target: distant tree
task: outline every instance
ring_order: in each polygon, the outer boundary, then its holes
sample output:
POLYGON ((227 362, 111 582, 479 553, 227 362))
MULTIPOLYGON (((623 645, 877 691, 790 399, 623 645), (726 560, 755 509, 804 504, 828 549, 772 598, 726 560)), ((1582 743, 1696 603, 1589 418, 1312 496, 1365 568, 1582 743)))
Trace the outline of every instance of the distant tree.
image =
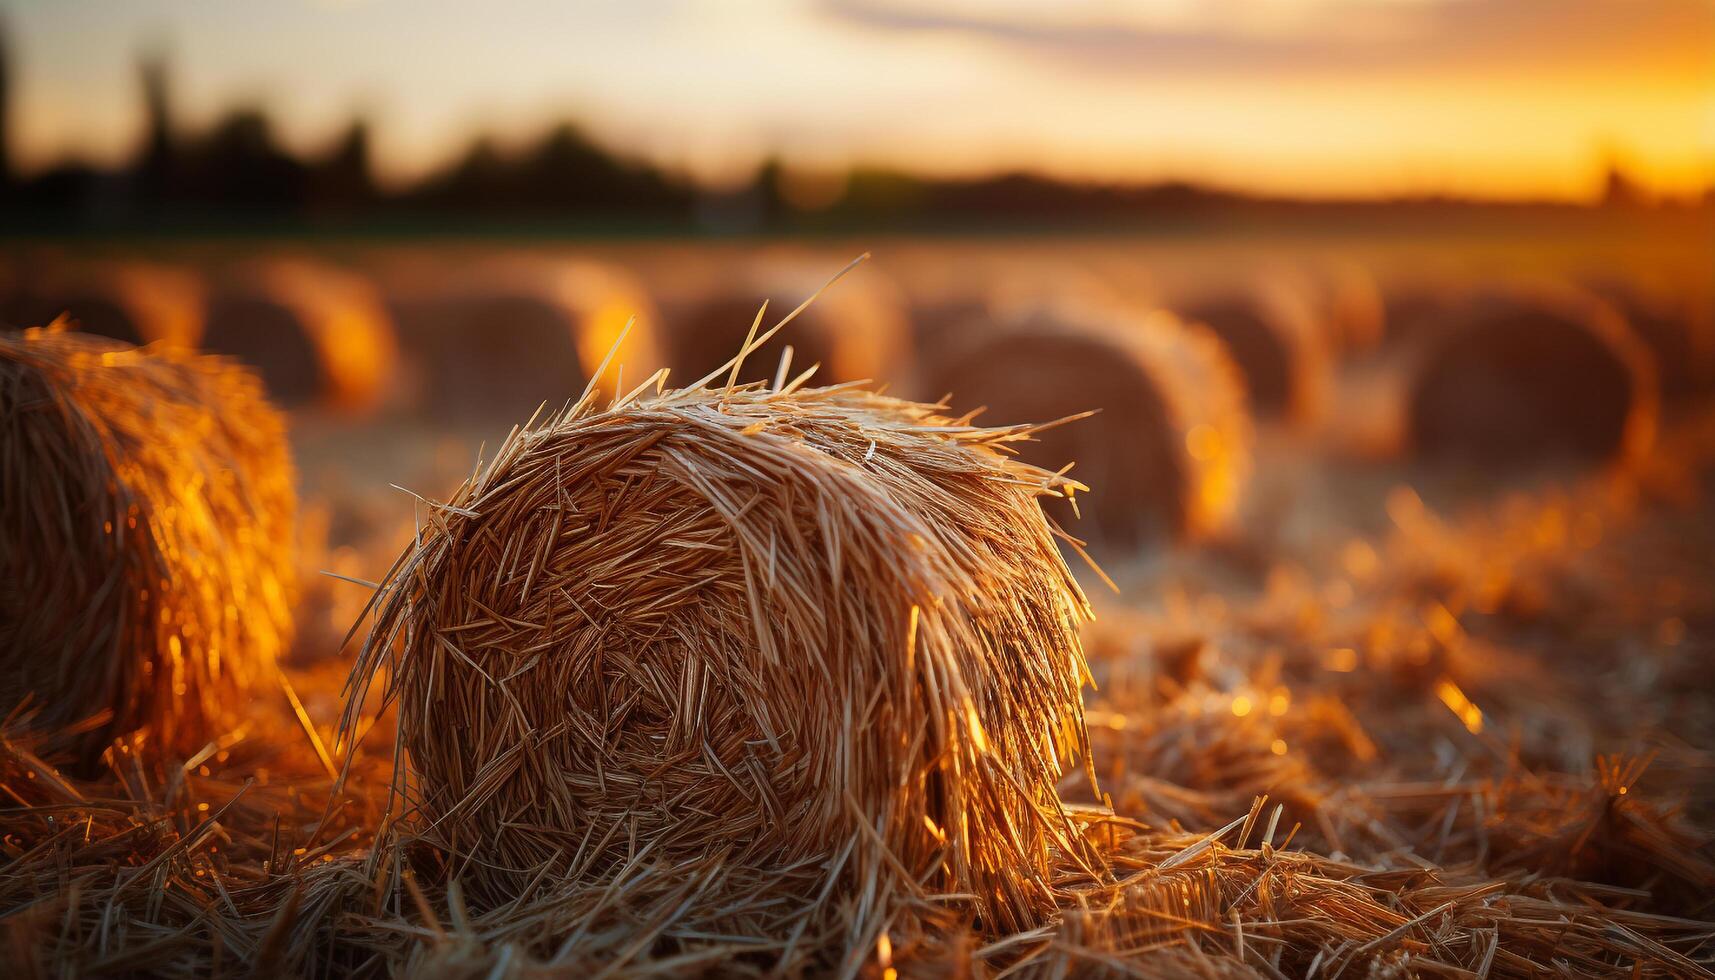
POLYGON ((413 202, 444 210, 491 210, 504 206, 510 167, 490 136, 478 136, 460 158, 446 170, 429 176, 406 196, 413 202))
POLYGON ((169 68, 164 56, 152 55, 141 62, 140 73, 145 119, 144 138, 133 166, 133 192, 139 203, 146 205, 165 203, 175 197, 181 176, 172 116, 169 68))
POLYGON ((358 119, 353 121, 335 142, 332 151, 312 166, 309 187, 309 205, 313 210, 334 211, 355 211, 371 207, 378 203, 380 195, 374 181, 371 163, 371 140, 369 124, 364 120, 358 119))
POLYGON ((669 204, 674 196, 666 180, 654 168, 619 158, 588 138, 582 130, 568 122, 555 125, 524 157, 516 190, 523 196, 519 203, 535 208, 604 212, 656 209, 669 204))
POLYGON ((9 56, 10 46, 5 22, 0 20, 0 200, 8 196, 15 181, 11 152, 10 135, 10 117, 11 99, 10 84, 11 76, 9 56))
POLYGON ((197 204, 253 210, 284 210, 302 206, 307 196, 308 168, 277 144, 270 121, 260 108, 241 108, 226 115, 191 150, 193 179, 187 190, 197 204))
POLYGON ((1647 197, 1641 185, 1632 177, 1618 160, 1609 160, 1601 203, 1607 207, 1634 207, 1647 203, 1647 197))

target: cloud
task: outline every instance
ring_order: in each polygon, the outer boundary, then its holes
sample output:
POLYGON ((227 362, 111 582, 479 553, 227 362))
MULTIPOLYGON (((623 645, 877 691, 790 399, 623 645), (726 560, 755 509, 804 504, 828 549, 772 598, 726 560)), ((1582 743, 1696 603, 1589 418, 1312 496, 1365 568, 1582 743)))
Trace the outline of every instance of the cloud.
POLYGON ((957 35, 1019 53, 1092 69, 1144 74, 1343 74, 1358 70, 1409 71, 1468 68, 1534 70, 1573 63, 1587 69, 1630 65, 1642 58, 1655 59, 1656 67, 1715 68, 1715 5, 1703 0, 1214 0, 1199 3, 1155 2, 1118 7, 1096 3, 1038 6, 950 2, 934 8, 898 0, 817 0, 824 14, 858 28, 880 33, 957 35))

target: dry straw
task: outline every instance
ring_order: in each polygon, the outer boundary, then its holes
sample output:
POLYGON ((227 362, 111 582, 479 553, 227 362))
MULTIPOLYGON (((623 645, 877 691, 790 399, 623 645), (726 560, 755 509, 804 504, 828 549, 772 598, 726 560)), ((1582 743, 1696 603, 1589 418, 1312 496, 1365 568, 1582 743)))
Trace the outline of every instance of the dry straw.
MULTIPOLYGON (((851 390, 774 393, 749 389, 650 395, 517 435, 502 471, 480 481, 488 511, 428 509, 423 543, 392 580, 396 646, 372 647, 370 656, 418 672, 393 675, 402 719, 433 715, 447 730, 406 734, 447 754, 462 734, 473 807, 517 806, 497 838, 437 852, 416 778, 402 809, 390 790, 386 752, 351 752, 342 786, 327 774, 310 723, 343 680, 327 669, 293 676, 313 719, 274 698, 187 758, 146 743, 109 753, 87 780, 63 771, 38 734, 0 727, 0 919, 14 960, 33 976, 655 976, 849 973, 912 976, 1712 976, 1708 896, 1715 890, 1704 745, 1710 722, 1697 632, 1670 648, 1654 638, 1661 615, 1695 631, 1712 603, 1710 525, 1700 510, 1636 509, 1636 489, 1498 507, 1493 519, 1439 518, 1396 490, 1386 508, 1400 531, 1317 572, 1272 574, 1264 594, 1235 590, 1185 623, 1172 613, 1176 575, 1147 593, 1166 601, 1160 616, 1136 609, 1089 705, 1094 763, 1120 814, 1066 804, 1087 844, 1009 871, 1028 895, 1044 881, 1058 911, 974 921, 1003 903, 978 895, 925 901, 855 820, 840 840, 819 847, 807 830, 769 841, 848 855, 841 869, 745 867, 761 837, 685 841, 663 828, 614 874, 588 872, 632 846, 592 836, 566 845, 586 873, 532 878, 497 902, 483 893, 514 876, 481 862, 558 836, 566 825, 528 825, 528 810, 560 805, 589 783, 537 797, 506 796, 529 766, 559 761, 542 742, 599 728, 585 688, 519 689, 554 652, 478 646, 442 623, 454 553, 470 554, 468 589, 498 615, 463 605, 475 636, 503 639, 532 611, 491 584, 507 529, 528 518, 550 445, 609 425, 643 427, 645 412, 696 416, 699 446, 730 450, 687 457, 675 436, 628 441, 635 481, 578 520, 561 504, 562 538, 633 534, 628 505, 668 468, 642 464, 675 452, 706 476, 744 481, 825 451, 844 461, 793 484, 794 516, 874 473, 952 472, 947 508, 974 483, 1007 500, 1001 480, 944 463, 1007 448, 997 434, 876 425, 878 450, 827 434, 911 411, 851 390), (559 712, 511 758, 493 753, 515 709, 559 712), (1662 744, 1647 774, 1641 760, 1587 759, 1592 744, 1662 744), (485 668, 514 655, 523 671, 483 689, 456 651, 485 668), (1602 549, 1575 543, 1573 507, 1600 512, 1602 549), (875 891, 850 891, 862 858, 873 861, 875 891), (1343 609, 1327 602, 1330 582, 1352 590, 1343 609), (829 890, 803 899, 805 879, 820 873, 829 890), (922 460, 896 458, 900 445, 933 447, 922 460), (733 429, 748 412, 770 420, 759 430, 733 429), (500 758, 481 780, 469 766, 500 758), (1684 587, 1664 600, 1664 576, 1684 587)), ((782 614, 738 623, 783 638, 811 623, 849 652, 864 589, 934 568, 965 581, 972 565, 932 563, 952 543, 1015 528, 985 509, 971 533, 868 496, 877 517, 827 526, 894 541, 900 522, 928 527, 921 551, 876 571, 865 538, 818 556, 784 536, 769 565, 749 539, 730 531, 748 596, 782 598, 782 614), (838 566, 854 591, 823 589, 838 566)), ((991 682, 1018 706, 1058 700, 1062 664, 970 684, 987 753, 950 701, 904 683, 874 684, 860 707, 922 709, 919 746, 886 759, 923 763, 930 778, 890 786, 858 780, 852 795, 878 791, 887 806, 866 812, 876 836, 915 833, 895 818, 952 793, 947 767, 981 759, 961 788, 969 801, 1031 733, 982 714, 991 682)), ((602 665, 633 694, 624 732, 572 760, 617 786, 681 746, 643 716, 679 676, 617 643, 628 659, 602 665)), ((686 583, 627 570, 561 611, 621 627, 618 613, 670 608, 686 583)), ((920 604, 915 678, 954 676, 922 627, 970 608, 957 594, 935 609, 920 604)), ((970 826, 978 855, 1031 850, 978 807, 970 826)), ((698 806, 801 770, 730 771, 734 779, 677 801, 698 806)), ((738 504, 740 524, 821 535, 821 521, 756 524, 781 501, 765 493, 738 504)), ((693 516, 669 520, 650 555, 699 550, 693 516)), ((1662 452, 1702 467, 1715 457, 1715 426, 1690 443, 1670 440, 1662 452)), ((722 719, 746 714, 703 682, 669 704, 700 703, 722 719)), ((514 550, 533 597, 554 570, 533 549, 514 550)), ((928 861, 923 891, 952 888, 952 847, 928 861)), ((734 807, 726 822, 686 810, 706 831, 742 830, 758 807, 734 807)), ((879 754, 900 729, 875 724, 851 750, 879 754)), ((660 616, 660 643, 717 620, 660 616)), ((992 560, 974 567, 1003 590, 1025 573, 992 560)), ((377 715, 364 744, 392 744, 394 712, 377 715)), ((1040 492, 1043 474, 999 462, 1029 493, 1040 492)), ((803 673, 854 665, 824 656, 802 658, 803 673)), ((698 662, 743 665, 738 642, 698 662)), ((808 718, 811 707, 768 701, 781 717, 808 718)), ((593 555, 592 574, 610 575, 618 553, 593 555)), ((871 651, 901 635, 882 617, 871 651)), ((1076 794, 1088 779, 1069 773, 1060 788, 1076 794)), ((593 490, 555 480, 572 501, 593 490)), ((1026 816, 1063 811, 1016 803, 1026 816)))
POLYGON ((1116 547, 1201 538, 1221 530, 1232 516, 1249 469, 1250 424, 1239 374, 1214 338, 1201 328, 1185 326, 1164 311, 1138 314, 1112 307, 1064 304, 1011 307, 998 321, 960 330, 965 342, 953 345, 931 370, 930 390, 945 392, 959 410, 979 411, 983 421, 1009 424, 1060 419, 1095 411, 1092 417, 1043 431, 1024 452, 1028 460, 1056 469, 1076 460, 1075 476, 1095 490, 1078 498, 1078 533, 1116 547))
POLYGON ((705 385, 740 373, 742 355, 700 385, 665 391, 660 374, 603 410, 593 394, 507 439, 490 465, 438 505, 379 592, 377 621, 354 672, 355 698, 385 669, 406 756, 395 780, 406 809, 395 818, 475 903, 489 907, 570 883, 565 903, 623 904, 667 883, 631 933, 684 937, 685 930, 736 935, 790 964, 832 946, 861 959, 906 905, 965 907, 991 930, 1027 929, 1052 914, 1055 861, 1091 859, 1055 789, 1066 761, 1087 756, 1079 690, 1087 675, 1076 631, 1088 608, 1061 557, 1038 501, 1074 485, 1009 456, 1028 428, 976 428, 856 386, 705 385))
POLYGON ((241 707, 242 695, 261 679, 273 680, 273 662, 289 635, 295 499, 282 419, 267 404, 253 375, 224 361, 166 348, 142 348, 52 329, 0 334, 0 671, 0 698, 6 710, 32 717, 35 727, 77 737, 88 752, 98 751, 111 736, 137 731, 170 746, 201 746, 207 731, 241 707))

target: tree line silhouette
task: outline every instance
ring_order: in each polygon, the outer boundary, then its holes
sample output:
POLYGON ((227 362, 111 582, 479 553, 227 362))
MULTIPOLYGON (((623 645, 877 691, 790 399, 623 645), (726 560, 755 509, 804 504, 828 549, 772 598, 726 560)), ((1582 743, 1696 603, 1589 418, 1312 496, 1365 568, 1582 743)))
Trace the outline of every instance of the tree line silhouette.
MULTIPOLYGON (((321 223, 550 222, 591 222, 623 227, 744 231, 868 227, 895 229, 1194 222, 1239 214, 1264 216, 1312 211, 1319 215, 1492 210, 1496 207, 1433 197, 1377 202, 1267 198, 1181 182, 1109 185, 1067 182, 1027 172, 964 179, 932 179, 900 171, 863 168, 826 176, 834 191, 810 202, 794 190, 792 173, 778 158, 765 159, 746 186, 715 191, 687 176, 608 148, 571 122, 561 122, 521 148, 509 152, 480 136, 456 159, 409 186, 385 190, 375 181, 370 122, 357 118, 321 153, 296 154, 282 145, 263 107, 237 106, 203 131, 189 131, 175 123, 166 62, 149 59, 140 69, 145 136, 132 158, 114 169, 69 159, 27 177, 14 171, 7 151, 9 77, 4 40, 0 40, 0 230, 154 229, 208 224, 321 223)), ((1605 203, 1613 207, 1645 207, 1632 183, 1615 167, 1605 203)), ((1568 206, 1522 203, 1513 207, 1562 211, 1568 206)))

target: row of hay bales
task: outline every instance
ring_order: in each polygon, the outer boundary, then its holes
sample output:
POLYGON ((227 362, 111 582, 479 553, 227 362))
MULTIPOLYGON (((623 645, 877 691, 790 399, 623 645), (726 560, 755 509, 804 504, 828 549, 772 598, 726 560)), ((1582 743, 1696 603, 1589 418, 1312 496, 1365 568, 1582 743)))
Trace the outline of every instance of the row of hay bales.
MULTIPOLYGON (((747 935, 792 973, 844 963, 852 974, 906 913, 953 900, 998 935, 1037 927, 1054 916, 1053 861, 1099 862, 1056 790, 1069 767, 1089 754, 1079 695, 1088 677, 1077 628, 1090 614, 1037 504, 1066 490, 1064 477, 1007 458, 1008 430, 978 430, 926 407, 855 387, 769 389, 715 385, 647 394, 605 409, 592 397, 513 434, 407 549, 377 595, 377 622, 352 675, 345 734, 379 678, 399 707, 398 790, 413 806, 370 827, 379 848, 405 842, 468 866, 456 884, 479 910, 498 908, 549 879, 569 897, 635 886, 639 852, 666 859, 628 901, 706 932, 747 935)), ((245 367, 172 344, 136 346, 59 327, 0 333, 0 571, 8 583, 0 623, 0 710, 44 739, 81 749, 85 768, 118 737, 141 775, 159 760, 189 771, 211 758, 271 682, 290 627, 293 496, 283 420, 245 367)), ((262 825, 222 808, 222 858, 266 879, 262 825)))
MULTIPOLYGON (((366 727, 364 691, 379 680, 398 711, 397 797, 411 805, 370 831, 422 860, 425 881, 486 912, 548 883, 569 903, 629 892, 636 923, 673 922, 699 937, 745 936, 789 973, 859 964, 910 911, 948 902, 992 937, 1038 928, 1056 915, 1055 868, 1071 861, 1099 875, 1095 844, 1059 791, 1089 749, 1079 697, 1089 674, 1076 629, 1090 612, 1041 508, 1090 484, 1113 494, 1091 521, 1114 538, 1205 533, 1230 510, 1250 439, 1244 362, 1217 329, 1123 306, 1005 289, 948 307, 932 339, 946 353, 908 383, 992 403, 995 427, 975 427, 952 411, 851 387, 803 388, 759 351, 754 365, 777 386, 652 392, 605 410, 593 397, 509 436, 492 459, 425 522, 379 589, 376 622, 353 670, 342 733, 366 727), (1010 458, 1020 450, 1088 460, 1074 478, 1010 458), (1091 425, 1045 428, 1063 409, 1104 408, 1091 425), (636 876, 645 852, 671 871, 636 876)), ((167 344, 143 348, 58 330, 0 334, 0 564, 6 711, 92 753, 115 735, 198 759, 271 678, 290 629, 292 489, 282 421, 247 370, 167 344)), ((857 319, 815 324, 805 310, 805 355, 845 371, 857 319)), ((381 875, 372 887, 395 908, 422 886, 381 875)), ((1619 321, 1566 318, 1620 350, 1619 321)), ((1601 360, 1559 334, 1577 371, 1601 360)), ((1435 355, 1492 350, 1486 333, 1435 355)), ((1531 369, 1564 370, 1529 344, 1531 369)), ((705 374, 746 376, 718 359, 705 374)), ((1516 370, 1503 344, 1494 371, 1516 370)))
MULTIPOLYGON (((1710 390, 1711 326, 1671 290, 1654 297, 1635 287, 1470 282, 1397 277, 1380 284, 1355 263, 1187 277, 1165 290, 1092 274, 1065 263, 978 261, 963 269, 952 260, 858 269, 747 358, 736 379, 784 381, 815 364, 819 381, 876 379, 918 399, 952 394, 951 411, 987 407, 984 422, 1043 421, 1097 409, 1101 416, 1042 433, 1025 457, 1049 465, 1071 460, 1102 490, 1084 503, 1083 535, 1123 546, 1217 531, 1239 496, 1252 423, 1307 434, 1373 455, 1465 457, 1500 463, 1550 457, 1629 458, 1647 448, 1662 398, 1693 399, 1710 390)), ((675 256, 662 272, 538 255, 464 254, 444 251, 371 260, 365 274, 302 260, 239 261, 200 276, 149 263, 84 262, 15 269, 1 291, 0 320, 25 325, 68 311, 86 330, 133 342, 162 340, 232 355, 256 367, 278 403, 366 412, 388 402, 438 425, 510 423, 576 394, 610 352, 622 367, 605 382, 611 393, 666 365, 681 384, 717 369, 753 327, 766 328, 822 286, 828 267, 800 256, 675 256)))
POLYGON ((319 406, 350 413, 370 412, 388 396, 398 355, 395 334, 379 291, 363 277, 320 262, 285 259, 243 261, 195 269, 173 264, 127 260, 48 260, 28 258, 0 267, 0 325, 16 328, 45 325, 64 315, 79 332, 132 344, 157 343, 231 356, 257 370, 270 398, 288 408, 319 406))

